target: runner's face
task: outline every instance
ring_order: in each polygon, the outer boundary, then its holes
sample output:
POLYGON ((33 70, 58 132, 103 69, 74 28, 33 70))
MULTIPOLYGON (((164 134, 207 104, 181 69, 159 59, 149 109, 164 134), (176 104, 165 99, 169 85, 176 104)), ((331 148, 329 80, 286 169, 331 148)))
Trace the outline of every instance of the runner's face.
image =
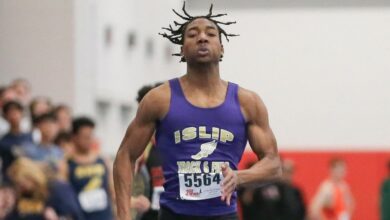
POLYGON ((193 21, 187 25, 184 35, 184 40, 182 48, 182 54, 185 58, 187 62, 192 63, 208 63, 212 62, 215 63, 219 61, 223 52, 223 47, 220 40, 219 36, 219 32, 217 26, 211 21, 205 18, 198 18, 193 21))

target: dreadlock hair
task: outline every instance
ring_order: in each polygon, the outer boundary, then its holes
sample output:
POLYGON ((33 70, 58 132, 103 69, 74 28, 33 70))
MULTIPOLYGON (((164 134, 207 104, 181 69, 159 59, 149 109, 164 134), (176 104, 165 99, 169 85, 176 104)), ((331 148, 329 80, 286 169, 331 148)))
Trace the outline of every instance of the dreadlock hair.
POLYGON ((143 86, 140 90, 139 88, 138 93, 136 100, 139 104, 141 101, 148 92, 153 89, 153 86, 151 85, 147 85, 143 86))
MULTIPOLYGON (((187 25, 196 19, 200 18, 204 18, 209 20, 214 23, 217 27, 219 34, 219 38, 222 43, 222 35, 224 35, 226 40, 229 42, 229 37, 240 36, 236 34, 231 34, 227 33, 224 29, 222 29, 220 25, 228 25, 235 24, 237 21, 229 22, 224 22, 216 20, 216 18, 228 15, 226 13, 220 14, 213 14, 213 4, 211 4, 208 15, 192 16, 186 11, 185 6, 185 0, 182 8, 184 15, 182 15, 174 9, 172 9, 175 14, 185 21, 181 23, 174 21, 175 26, 178 26, 177 30, 173 28, 172 25, 169 25, 169 28, 164 27, 161 29, 168 31, 168 33, 160 33, 158 34, 169 40, 173 43, 179 45, 183 45, 184 41, 184 35, 187 25)), ((173 56, 182 56, 180 62, 186 62, 185 57, 178 53, 173 54, 173 56)), ((219 60, 222 61, 222 59, 219 60)))

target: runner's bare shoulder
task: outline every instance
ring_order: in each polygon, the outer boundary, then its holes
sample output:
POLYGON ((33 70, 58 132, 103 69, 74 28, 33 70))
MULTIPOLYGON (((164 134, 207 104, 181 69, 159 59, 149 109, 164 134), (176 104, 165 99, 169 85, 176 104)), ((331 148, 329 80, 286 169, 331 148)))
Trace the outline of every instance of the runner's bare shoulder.
POLYGON ((154 120, 159 120, 165 117, 169 110, 170 98, 171 94, 170 87, 168 82, 166 82, 161 85, 155 88, 154 88, 149 92, 146 95, 142 100, 139 107, 142 111, 146 111, 150 114, 156 119, 154 120))
POLYGON ((242 112, 247 122, 249 122, 258 117, 261 116, 267 115, 267 110, 262 100, 259 95, 252 91, 241 87, 239 87, 238 92, 238 97, 241 109, 242 112))

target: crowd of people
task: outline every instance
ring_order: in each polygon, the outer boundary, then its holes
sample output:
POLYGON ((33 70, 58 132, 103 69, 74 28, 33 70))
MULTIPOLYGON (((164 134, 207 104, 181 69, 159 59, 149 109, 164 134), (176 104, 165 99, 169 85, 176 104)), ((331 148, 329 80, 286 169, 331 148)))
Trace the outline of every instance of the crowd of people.
MULTIPOLYGON (((47 97, 31 97, 31 87, 28 81, 19 79, 6 86, 0 88, 0 107, 2 114, 0 121, 0 156, 1 162, 0 185, 0 220, 108 220, 115 219, 115 204, 112 173, 112 161, 100 155, 98 142, 94 135, 95 122, 89 117, 72 117, 72 108, 63 104, 55 104, 47 97)), ((294 162, 288 159, 283 161, 283 176, 280 181, 265 183, 260 186, 240 188, 238 192, 243 219, 292 220, 317 219, 351 219, 354 207, 353 197, 345 180, 346 163, 341 159, 333 159, 329 165, 329 177, 320 186, 311 204, 306 208, 302 193, 292 182, 294 170, 294 162)), ((135 165, 135 170, 131 204, 133 219, 158 220, 159 196, 163 190, 164 179, 159 152, 155 147, 155 141, 153 137, 145 151, 135 165)), ((390 216, 387 207, 389 200, 389 179, 383 183, 381 200, 383 220, 387 220, 390 216)), ((153 88, 161 84, 143 86, 138 92, 138 103, 153 88)))
MULTIPOLYGON (((0 121, 0 159, 1 163, 0 184, 0 220, 11 220, 110 220, 115 219, 112 168, 112 163, 110 159, 100 155, 98 142, 94 135, 95 122, 90 117, 73 117, 71 107, 63 104, 54 103, 49 97, 31 97, 31 87, 28 81, 22 79, 18 79, 0 88, 0 107, 2 114, 0 121)), ((132 208, 140 213, 148 211, 151 205, 145 193, 143 192, 133 196, 132 208)))
POLYGON ((346 162, 340 158, 334 158, 329 163, 329 173, 325 180, 320 184, 314 197, 307 206, 302 190, 293 183, 293 177, 295 168, 294 161, 287 159, 283 160, 283 175, 281 181, 265 182, 262 186, 253 188, 249 187, 239 190, 243 213, 243 219, 248 220, 267 220, 302 220, 306 219, 315 220, 351 220, 353 215, 354 205, 354 200, 348 184, 345 179, 346 173, 346 162))

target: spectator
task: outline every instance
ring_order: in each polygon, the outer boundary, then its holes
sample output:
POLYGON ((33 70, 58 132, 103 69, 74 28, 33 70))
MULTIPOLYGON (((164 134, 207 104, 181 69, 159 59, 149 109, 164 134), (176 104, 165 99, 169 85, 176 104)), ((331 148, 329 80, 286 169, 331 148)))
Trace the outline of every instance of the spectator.
POLYGON ((387 166, 388 171, 388 175, 387 177, 382 184, 381 191, 381 220, 390 220, 390 161, 389 159, 387 166))
POLYGON ((52 110, 52 105, 50 99, 46 97, 35 97, 31 102, 29 106, 30 115, 31 119, 32 127, 32 131, 33 139, 35 143, 39 143, 41 138, 41 135, 39 130, 34 123, 36 117, 37 117, 42 114, 51 112, 52 110))
POLYGON ((8 87, 2 86, 0 86, 0 107, 2 108, 3 103, 2 99, 3 101, 3 95, 5 92, 7 88, 8 87))
POLYGON ((1 108, 6 102, 11 101, 15 101, 17 100, 17 96, 16 92, 12 89, 8 87, 3 87, 1 93, 1 98, 0 96, 1 102, 0 101, 1 108))
MULTIPOLYGON (((24 106, 27 106, 30 101, 31 97, 31 87, 30 83, 27 80, 20 78, 12 81, 9 87, 9 89, 13 91, 16 97, 14 98, 17 100, 24 106)), ((22 130, 27 132, 31 131, 31 122, 28 117, 24 117, 21 123, 22 130)))
POLYGON ((77 204, 77 200, 70 186, 66 183, 50 180, 45 175, 42 169, 34 162, 26 158, 20 158, 13 163, 9 170, 10 177, 15 186, 17 198, 16 204, 8 216, 7 214, 6 220, 15 220, 19 219, 28 220, 53 220, 64 219, 83 220, 80 208, 77 204))
POLYGON ((284 197, 286 202, 287 208, 285 208, 289 211, 287 212, 288 218, 285 219, 298 220, 304 220, 306 216, 306 209, 301 190, 296 186, 293 183, 293 179, 295 168, 294 162, 291 160, 287 160, 287 159, 282 161, 283 174, 282 178, 284 184, 282 184, 284 197))
POLYGON ((0 140, 0 157, 2 160, 2 175, 5 181, 9 180, 5 174, 7 169, 11 164, 17 156, 21 149, 21 146, 31 144, 33 141, 31 133, 23 133, 21 127, 21 121, 23 117, 23 106, 19 102, 15 101, 7 101, 4 105, 2 110, 4 117, 9 124, 10 125, 10 129, 7 134, 3 136, 0 140))
POLYGON ((46 113, 51 112, 53 107, 52 106, 50 99, 46 97, 37 97, 33 99, 30 104, 30 112, 32 119, 32 123, 34 120, 34 118, 42 114, 46 113))
POLYGON ((14 190, 9 186, 1 186, 0 189, 0 218, 1 220, 5 218, 12 210, 15 204, 16 197, 15 194, 14 190))
POLYGON ((58 121, 59 127, 60 132, 69 132, 71 131, 72 117, 71 111, 69 107, 65 105, 57 105, 54 110, 56 117, 58 121))
POLYGON ((276 182, 269 182, 259 187, 247 187, 240 190, 239 195, 241 201, 244 220, 305 220, 305 207, 300 190, 292 184, 292 180, 294 168, 294 163, 290 160, 283 160, 283 176, 282 181, 276 182))
POLYGON ((69 181, 72 187, 77 194, 84 216, 86 220, 110 220, 114 219, 112 211, 113 186, 112 179, 111 163, 95 153, 91 148, 94 137, 93 135, 95 124, 91 119, 84 117, 74 119, 72 126, 72 132, 75 148, 75 150, 71 158, 61 163, 60 170, 60 178, 69 181))
POLYGON ((58 166, 58 162, 63 159, 63 151, 58 146, 54 144, 54 141, 57 136, 58 132, 58 125, 55 117, 53 113, 45 113, 36 117, 34 123, 40 131, 41 135, 41 139, 40 143, 36 144, 31 144, 23 146, 23 152, 25 156, 39 162, 46 167, 54 168, 55 171, 58 166))
MULTIPOLYGON (((7 123, 3 117, 0 117, 0 138, 8 131, 9 127, 8 123, 7 123)), ((3 104, 3 102, 2 97, 6 89, 6 87, 0 86, 0 109, 2 108, 3 104)))
POLYGON ((67 158, 71 158, 74 152, 74 144, 72 140, 72 134, 67 132, 60 132, 57 136, 55 140, 55 144, 61 148, 64 153, 64 157, 67 158))
POLYGON ((352 215, 354 207, 354 200, 352 194, 348 185, 345 180, 346 170, 346 164, 344 160, 339 158, 335 158, 330 161, 329 165, 330 171, 329 177, 321 184, 313 200, 311 205, 311 209, 312 219, 315 220, 319 219, 322 220, 330 220, 337 219, 348 220, 352 219, 352 215))
POLYGON ((29 82, 27 80, 23 79, 19 78, 21 79, 16 79, 11 83, 10 87, 15 93, 18 101, 20 101, 23 105, 27 105, 30 101, 31 95, 31 86, 29 82))
MULTIPOLYGON (((0 108, 2 109, 5 103, 9 101, 15 101, 16 99, 16 95, 14 91, 7 87, 1 87, 0 90, 0 108)), ((2 117, 0 117, 0 137, 1 137, 9 131, 9 125, 7 121, 2 117)))

